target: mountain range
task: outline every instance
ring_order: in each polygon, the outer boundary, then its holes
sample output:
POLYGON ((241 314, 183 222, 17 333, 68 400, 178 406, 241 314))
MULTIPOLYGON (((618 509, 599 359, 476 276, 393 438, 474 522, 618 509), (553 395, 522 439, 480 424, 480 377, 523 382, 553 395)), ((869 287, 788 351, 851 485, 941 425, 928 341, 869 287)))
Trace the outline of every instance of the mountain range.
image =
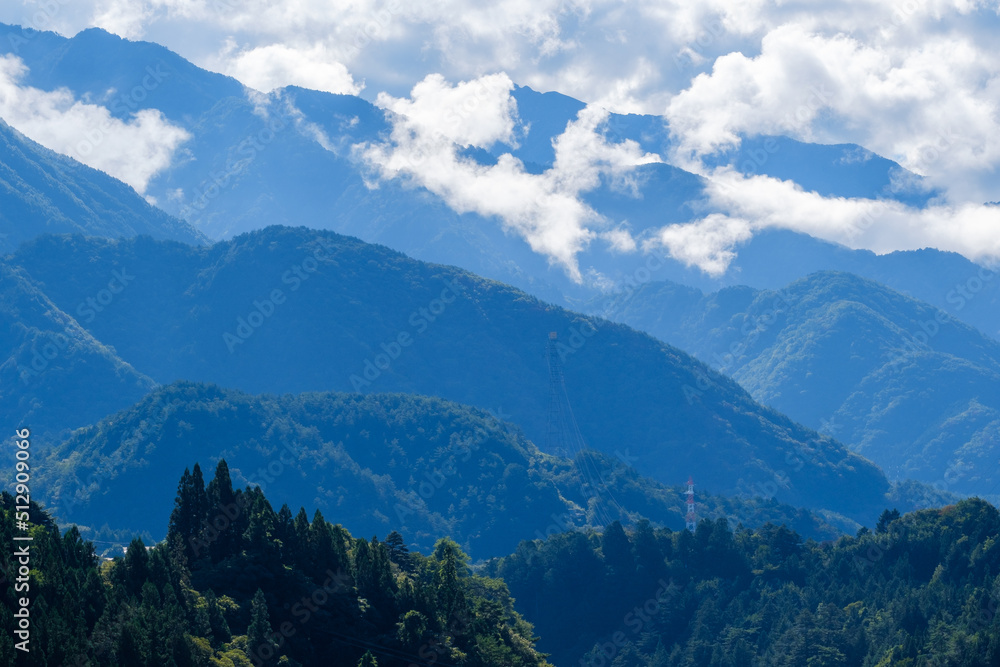
MULTIPOLYGON (((161 384, 182 380, 213 383, 254 393, 296 393, 312 391, 401 392, 436 396, 509 415, 534 443, 547 444, 551 398, 550 360, 558 357, 568 406, 577 416, 581 438, 570 442, 572 456, 585 446, 624 459, 664 484, 677 484, 693 473, 712 493, 776 496, 782 502, 834 511, 862 520, 882 505, 888 485, 879 469, 834 441, 757 404, 739 385, 683 352, 622 325, 580 315, 539 301, 520 291, 453 268, 419 262, 394 251, 329 232, 273 227, 203 248, 141 237, 129 240, 45 236, 25 244, 10 258, 60 310, 74 312, 105 287, 115 272, 128 274, 130 283, 100 312, 86 312, 76 321, 136 371, 161 384)), ((7 362, 22 368, 31 362, 27 349, 7 362)))
MULTIPOLYGON (((598 294, 610 284, 624 285, 642 271, 647 259, 640 252, 620 253, 595 242, 579 256, 584 283, 575 282, 495 218, 451 210, 439 197, 406 180, 379 180, 358 155, 357 147, 385 140, 393 121, 386 111, 361 98, 288 87, 265 95, 246 89, 234 79, 199 68, 159 45, 125 40, 95 28, 71 38, 32 30, 26 41, 20 27, 0 25, 0 53, 20 57, 28 68, 22 83, 46 91, 67 90, 80 99, 106 104, 112 116, 126 121, 142 110, 156 110, 190 135, 175 161, 151 180, 146 194, 168 213, 185 219, 214 241, 277 223, 329 229, 386 245, 421 260, 456 265, 483 276, 511 284, 551 302, 577 304, 598 294), (147 66, 159 73, 155 87, 134 98, 128 94, 148 76, 147 66)), ((960 255, 928 249, 877 256, 785 230, 763 231, 739 248, 739 257, 722 276, 712 277, 667 256, 655 277, 711 290, 736 283, 771 290, 820 270, 846 271, 870 278, 943 309, 995 338, 1000 330, 998 282, 960 255)), ((804 189, 830 196, 894 199, 919 209, 937 195, 921 186, 919 177, 857 145, 814 145, 779 136, 743 137, 739 148, 717 155, 716 163, 792 181, 804 189)), ((624 225, 640 242, 666 224, 695 220, 712 212, 701 177, 667 163, 636 166, 631 175, 632 190, 605 179, 595 189, 582 193, 583 201, 612 226, 624 225)), ((486 165, 506 153, 522 161, 526 172, 541 173, 554 167, 553 141, 586 105, 570 97, 517 87, 512 92, 520 122, 516 145, 501 143, 466 153, 466 158, 486 165)), ((599 130, 608 142, 634 141, 644 151, 667 157, 676 145, 664 117, 610 114, 599 130)))
MULTIPOLYGON (((544 454, 515 426, 483 411, 434 398, 396 394, 309 394, 257 397, 208 385, 177 383, 157 390, 132 407, 81 430, 47 451, 38 478, 47 505, 61 521, 80 525, 85 535, 104 535, 109 528, 163 539, 163 527, 150 520, 151 510, 168 513, 177 492, 175 481, 156 474, 196 455, 208 466, 225 458, 234 484, 259 486, 273 501, 318 509, 355 531, 373 535, 402 530, 414 548, 429 551, 440 538, 451 537, 476 558, 507 554, 522 541, 582 527, 602 527, 618 519, 631 524, 643 517, 678 531, 684 527, 682 488, 655 483, 614 458, 587 451, 572 459, 544 454), (143 503, 128 502, 139 494, 143 503)), ((834 539, 845 526, 831 526, 819 515, 762 498, 728 499, 699 491, 699 512, 704 518, 725 517, 735 524, 783 523, 815 539, 834 539)))
POLYGON ((115 238, 143 235, 197 244, 207 243, 206 237, 186 223, 149 204, 130 187, 106 174, 43 147, 27 138, 0 119, 0 251, 11 251, 24 241, 46 233, 74 233, 115 238))
MULTIPOLYGON (((910 482, 893 488, 877 467, 838 442, 884 466, 895 480, 919 479, 946 492, 992 494, 995 449, 998 298, 992 272, 955 254, 929 250, 876 256, 786 231, 763 232, 744 245, 727 273, 712 278, 667 256, 654 273, 640 276, 647 258, 592 245, 579 256, 586 281, 576 282, 497 219, 454 210, 435 194, 408 180, 379 180, 359 156, 358 147, 388 140, 395 116, 362 98, 288 87, 263 95, 226 76, 202 70, 159 45, 88 30, 72 38, 0 25, 0 54, 21 58, 27 67, 20 84, 102 105, 119 121, 152 110, 187 133, 176 159, 140 193, 118 180, 47 149, 0 122, 0 232, 9 254, 0 260, 4 390, 0 412, 11 422, 36 424, 49 443, 88 452, 89 463, 61 468, 56 500, 91 470, 148 463, 99 434, 154 400, 156 387, 184 380, 227 387, 224 400, 272 416, 290 410, 267 396, 308 392, 403 393, 440 397, 515 422, 546 454, 523 454, 524 442, 496 454, 504 463, 530 469, 537 456, 599 459, 606 470, 628 463, 660 484, 660 502, 645 498, 623 511, 664 521, 663 492, 693 473, 710 496, 763 496, 821 512, 837 527, 870 522, 891 496, 911 510, 934 493, 910 482), (559 445, 553 435, 553 393, 564 391, 560 429, 573 432, 559 445)), ((717 164, 784 178, 827 196, 892 198, 919 209, 936 197, 900 166, 854 145, 823 146, 777 137, 744 137, 740 149, 719 155, 717 164)), ((607 178, 581 196, 589 207, 643 241, 667 222, 689 221, 709 213, 703 177, 659 161, 632 168, 629 189, 607 178)), ((556 167, 556 139, 587 105, 570 97, 516 86, 517 141, 464 149, 461 158, 486 167, 513 156, 529 174, 543 174, 556 167)), ((676 142, 663 117, 609 114, 598 130, 608 142, 632 141, 647 153, 669 156, 676 142)), ((479 538, 438 507, 419 530, 424 539, 458 530, 471 545, 479 538)), ((552 481, 559 500, 537 500, 554 512, 572 508, 595 526, 601 519, 552 481)), ((809 515, 800 530, 823 534, 825 520, 809 515)), ((361 513, 357 522, 377 522, 377 515, 361 513)), ((73 505, 90 502, 87 489, 73 505)))
POLYGON ((807 425, 834 436, 883 467, 891 477, 916 479, 959 493, 996 497, 1000 482, 994 475, 1000 448, 1000 344, 939 309, 899 293, 873 281, 846 273, 820 272, 775 291, 733 286, 707 295, 694 288, 666 282, 648 283, 629 293, 594 301, 594 311, 648 332, 688 351, 737 380, 758 400, 807 425))

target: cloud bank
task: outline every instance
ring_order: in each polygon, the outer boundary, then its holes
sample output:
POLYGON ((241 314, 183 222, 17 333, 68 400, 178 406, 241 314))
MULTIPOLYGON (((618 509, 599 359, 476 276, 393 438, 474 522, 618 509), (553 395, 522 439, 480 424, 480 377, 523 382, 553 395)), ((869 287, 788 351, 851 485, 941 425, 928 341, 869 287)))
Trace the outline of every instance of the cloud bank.
POLYGON ((636 244, 626 232, 616 228, 581 200, 580 195, 599 186, 604 175, 623 180, 636 165, 660 161, 658 156, 644 153, 635 142, 609 143, 599 130, 609 114, 600 108, 588 107, 554 140, 555 162, 551 168, 538 175, 526 172, 522 163, 509 153, 502 154, 494 165, 484 165, 458 153, 461 147, 489 148, 498 143, 514 146, 518 123, 516 103, 510 94, 515 84, 506 75, 498 74, 452 85, 436 74, 428 77, 413 88, 409 99, 380 95, 377 103, 394 114, 391 136, 388 142, 359 147, 360 154, 384 179, 403 178, 440 196, 453 210, 498 218, 506 229, 522 236, 536 252, 546 255, 552 262, 562 266, 575 281, 583 280, 576 256, 596 238, 602 238, 615 250, 632 250, 636 244))
POLYGON ((183 129, 170 124, 159 111, 142 110, 127 122, 113 117, 106 107, 77 101, 66 89, 48 92, 21 85, 21 81, 27 70, 20 58, 0 55, 0 115, 8 124, 47 148, 69 156, 87 165, 105 172, 127 183, 140 193, 144 193, 151 178, 170 165, 176 149, 191 136, 183 129))
MULTIPOLYGON (((4 3, 0 20, 72 34, 95 24, 128 37, 159 41, 201 65, 230 74, 263 91, 289 83, 334 92, 360 92, 398 114, 391 141, 365 153, 380 178, 407 178, 439 194, 453 207, 494 216, 569 271, 576 272, 576 254, 599 236, 625 252, 636 242, 579 200, 595 170, 616 171, 566 136, 562 162, 552 172, 533 177, 508 156, 487 168, 460 157, 454 146, 478 146, 487 141, 510 141, 506 128, 516 121, 507 98, 493 90, 475 113, 487 126, 448 128, 427 118, 443 109, 429 94, 460 95, 465 88, 445 81, 476 82, 498 75, 539 90, 556 90, 590 103, 592 108, 666 115, 678 149, 663 159, 709 178, 711 212, 686 227, 666 227, 661 240, 686 260, 718 273, 749 235, 768 227, 784 227, 880 252, 932 245, 984 261, 996 257, 996 209, 982 204, 1000 199, 996 175, 1000 166, 1000 55, 994 45, 1000 26, 997 3, 983 0, 833 0, 827 3, 641 0, 625 4, 611 0, 502 0, 488 5, 452 0, 430 3, 372 0, 333 3, 322 0, 223 0, 208 3, 191 0, 55 0, 49 3, 4 3), (756 134, 782 134, 813 143, 857 143, 905 166, 944 194, 929 210, 911 210, 895 203, 825 199, 771 179, 741 177, 705 167, 705 158, 756 134)), ((122 130, 149 137, 157 119, 136 117, 122 130)), ((46 110, 36 124, 54 145, 72 146, 63 129, 43 128, 46 110)), ((58 109, 72 128, 72 100, 48 99, 38 107, 58 109)), ((598 111, 589 110, 574 131, 584 138, 598 111)), ((120 161, 105 145, 99 161, 120 161)), ((150 149, 155 164, 168 145, 150 149)))

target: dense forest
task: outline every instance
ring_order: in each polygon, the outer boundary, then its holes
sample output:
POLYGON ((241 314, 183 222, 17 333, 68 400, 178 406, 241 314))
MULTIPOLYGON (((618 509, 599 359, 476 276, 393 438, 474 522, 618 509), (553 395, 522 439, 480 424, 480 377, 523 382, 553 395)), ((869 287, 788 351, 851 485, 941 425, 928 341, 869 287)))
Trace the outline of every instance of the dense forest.
POLYGON ((858 535, 824 543, 805 541, 788 528, 769 525, 756 530, 731 529, 725 521, 702 521, 695 531, 672 532, 641 523, 628 533, 615 523, 601 534, 576 532, 522 544, 514 555, 491 562, 485 571, 506 581, 520 610, 540 634, 539 649, 550 651, 553 664, 601 667, 788 667, 819 666, 912 667, 928 665, 984 666, 1000 663, 1000 512, 984 501, 973 499, 937 510, 925 510, 905 515, 887 509, 873 532, 863 528, 858 535))
MULTIPOLYGON (((513 554, 473 566, 457 542, 442 537, 426 555, 410 550, 403 535, 393 530, 383 539, 354 538, 340 525, 285 505, 275 511, 259 487, 234 488, 225 459, 207 484, 199 465, 183 472, 165 540, 149 548, 138 537, 115 559, 100 559, 75 526, 62 532, 38 505, 31 506, 31 588, 32 650, 19 665, 232 665, 377 665, 526 666, 551 664, 602 667, 685 667, 998 665, 1000 651, 1000 512, 978 498, 904 515, 886 509, 874 530, 821 543, 803 538, 787 526, 731 527, 725 519, 703 519, 694 531, 676 531, 641 520, 627 530, 616 521, 602 531, 572 531, 522 543, 513 554)), ((13 552, 14 498, 2 495, 0 548, 13 552)), ((13 627, 15 564, 4 563, 3 624, 13 627)), ((0 656, 15 655, 12 637, 0 636, 0 656)))
MULTIPOLYGON (((534 650, 532 628, 515 612, 503 581, 471 574, 466 556, 452 540, 440 539, 429 557, 410 551, 396 531, 383 540, 356 538, 317 511, 310 520, 303 508, 296 515, 285 505, 276 513, 258 487, 234 489, 224 460, 207 486, 198 464, 183 473, 166 540, 150 548, 136 538, 121 557, 101 562, 74 526, 62 533, 38 505, 31 506, 31 650, 16 664, 144 667, 317 665, 402 667, 412 663, 485 667, 542 666, 549 664, 534 650)), ((1 625, 13 628, 15 565, 5 560, 1 625)), ((0 541, 5 553, 13 553, 14 498, 3 493, 0 541)), ((14 664, 15 649, 11 633, 0 634, 0 656, 14 664)))
MULTIPOLYGON (((274 504, 309 505, 365 536, 399 530, 417 550, 429 551, 442 536, 452 538, 475 559, 509 555, 521 540, 585 526, 603 527, 617 518, 628 524, 642 518, 676 529, 684 527, 682 488, 658 484, 619 459, 586 449, 572 458, 546 455, 524 436, 518 426, 481 410, 437 398, 398 394, 315 393, 278 396, 255 396, 211 385, 179 382, 158 389, 131 408, 82 430, 45 453, 38 480, 43 500, 61 524, 77 523, 86 539, 128 542, 134 533, 158 541, 166 535, 161 516, 169 512, 177 488, 172 478, 149 471, 178 471, 195 459, 214 462, 225 457, 236 486, 260 485, 274 504), (100 530, 103 525, 113 526, 118 536, 100 530), (141 494, 142 506, 130 501, 141 494)), ((837 529, 816 513, 788 506, 768 497, 736 498, 708 493, 699 485, 699 507, 702 516, 724 516, 753 527, 767 522, 786 523, 805 536, 824 540, 858 528, 848 523, 837 529)))

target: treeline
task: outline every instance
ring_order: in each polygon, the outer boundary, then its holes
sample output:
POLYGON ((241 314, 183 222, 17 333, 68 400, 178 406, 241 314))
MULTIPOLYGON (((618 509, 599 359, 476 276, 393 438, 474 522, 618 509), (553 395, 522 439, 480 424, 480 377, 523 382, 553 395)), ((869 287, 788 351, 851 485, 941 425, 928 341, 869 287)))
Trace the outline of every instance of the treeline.
MULTIPOLYGON (((212 385, 179 382, 158 389, 137 404, 73 435, 45 454, 39 485, 56 517, 91 527, 110 526, 161 539, 176 493, 176 474, 197 457, 225 454, 242 483, 262 486, 276 507, 285 501, 296 507, 305 487, 325 491, 308 493, 316 508, 362 535, 381 534, 387 525, 405 534, 413 548, 427 554, 441 536, 456 540, 475 560, 510 554, 522 540, 586 526, 601 528, 617 518, 628 525, 643 517, 678 530, 685 526, 683 489, 658 483, 616 457, 584 449, 572 459, 543 454, 514 424, 503 422, 484 411, 437 398, 402 394, 315 393, 277 396, 254 396, 212 385), (141 494, 143 504, 131 502, 141 494)), ((787 524, 805 536, 827 540, 857 529, 856 524, 831 526, 821 515, 767 498, 723 497, 698 486, 700 516, 727 516, 733 525, 787 524)), ((82 531, 87 539, 123 541, 109 529, 101 534, 82 531)), ((757 489, 769 495, 778 488, 757 489)))
MULTIPOLYGON (((369 540, 356 538, 321 515, 273 509, 259 487, 234 488, 224 460, 207 484, 198 465, 183 473, 165 541, 149 548, 136 538, 121 557, 102 562, 74 526, 63 533, 37 505, 31 505, 31 653, 16 652, 11 631, 0 633, 0 663, 30 665, 221 667, 320 665, 347 666, 547 667, 545 650, 560 667, 695 667, 999 665, 1000 657, 1000 512, 978 498, 902 516, 886 510, 874 530, 817 544, 782 525, 732 529, 726 519, 704 520, 692 531, 655 527, 643 519, 627 531, 616 521, 602 531, 574 531, 522 543, 515 553, 473 570, 458 543, 440 539, 429 556, 410 551, 399 532, 369 540)), ((15 627, 17 560, 3 559, 0 626, 15 627)), ((14 553, 15 503, 10 494, 0 496, 0 549, 14 553)))
MULTIPOLYGON (((401 667, 415 663, 477 667, 546 666, 545 658, 534 650, 532 628, 517 614, 503 581, 471 574, 467 557, 453 540, 441 539, 430 556, 409 552, 401 535, 393 531, 385 540, 354 538, 340 525, 332 525, 317 511, 310 520, 303 509, 294 516, 286 505, 275 513, 259 488, 233 489, 226 461, 220 461, 213 479, 207 485, 198 464, 183 473, 166 540, 149 548, 136 538, 122 556, 102 563, 74 526, 62 535, 45 512, 31 505, 31 653, 16 651, 10 631, 0 634, 0 656, 11 664, 44 665, 222 667, 319 665, 401 667)), ((4 559, 2 627, 13 628, 15 564, 4 559)), ((14 498, 2 495, 0 538, 5 553, 13 552, 14 498)))
POLYGON ((786 667, 819 666, 914 667, 926 665, 1000 666, 1000 515, 992 505, 974 498, 939 510, 925 510, 900 517, 897 511, 885 511, 873 533, 864 528, 855 536, 824 543, 805 541, 784 526, 731 530, 726 521, 701 521, 695 531, 672 532, 641 522, 629 533, 616 523, 602 533, 567 533, 542 541, 524 542, 513 555, 489 562, 487 572, 506 581, 519 609, 540 633, 539 649, 549 651, 554 665, 590 667, 786 667))

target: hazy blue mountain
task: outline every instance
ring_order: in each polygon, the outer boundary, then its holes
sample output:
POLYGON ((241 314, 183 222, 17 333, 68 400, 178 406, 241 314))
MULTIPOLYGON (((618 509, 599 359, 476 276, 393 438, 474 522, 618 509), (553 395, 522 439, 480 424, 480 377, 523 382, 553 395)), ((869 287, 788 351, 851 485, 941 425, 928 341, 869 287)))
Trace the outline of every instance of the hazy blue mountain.
MULTIPOLYGON (((923 207, 938 193, 926 189, 919 177, 896 163, 855 144, 824 145, 801 142, 784 136, 741 136, 739 147, 717 153, 706 160, 708 167, 729 165, 748 175, 765 175, 794 182, 807 191, 815 191, 824 196, 854 197, 897 200, 912 206, 923 207)), ((550 138, 558 135, 586 104, 557 93, 539 93, 527 87, 519 87, 514 93, 520 117, 529 125, 530 130, 512 154, 524 161, 545 167, 551 166, 554 160, 550 138)), ((631 114, 610 114, 606 129, 608 139, 615 142, 634 140, 646 151, 668 157, 675 144, 665 118, 659 116, 631 114)), ((691 202, 701 195, 700 188, 691 188, 685 193, 691 202)), ((496 153, 509 150, 501 144, 493 149, 496 153)), ((658 190, 643 188, 643 195, 658 190)))
POLYGON ((738 380, 756 399, 849 444, 897 478, 911 477, 962 493, 996 495, 1000 487, 996 464, 1000 449, 1000 344, 935 307, 905 296, 875 282, 845 273, 823 272, 798 281, 779 291, 760 291, 738 286, 708 294, 674 283, 650 283, 627 295, 594 302, 594 308, 610 317, 649 332, 684 349, 738 380))
POLYGON ((14 55, 22 59, 29 68, 22 83, 42 90, 69 89, 76 95, 107 107, 116 118, 125 119, 140 109, 159 109, 169 118, 195 122, 223 98, 244 96, 244 86, 233 78, 201 69, 161 45, 149 42, 127 40, 98 28, 86 29, 70 39, 48 31, 24 30, 20 27, 0 24, 0 54, 14 55))
MULTIPOLYGON (((577 527, 606 525, 615 520, 631 522, 643 516, 675 530, 684 529, 684 489, 656 484, 618 461, 591 454, 573 460, 543 454, 514 426, 482 411, 433 398, 395 394, 312 394, 257 397, 208 385, 178 383, 156 391, 136 405, 77 433, 49 453, 39 478, 42 496, 59 520, 93 528, 106 524, 163 537, 164 526, 153 521, 150 509, 169 512, 176 494, 176 480, 158 471, 174 470, 179 461, 197 459, 208 469, 225 457, 235 486, 258 484, 274 502, 316 508, 362 534, 402 531, 416 548, 431 550, 438 539, 451 536, 475 557, 505 554, 524 539, 540 538, 577 527), (143 503, 128 502, 141 493, 143 503)), ((697 499, 702 517, 728 517, 751 527, 769 521, 783 523, 818 539, 833 539, 840 533, 813 514, 763 499, 726 499, 702 493, 697 499)))
POLYGON ((681 272, 670 275, 663 271, 664 278, 696 286, 706 291, 715 291, 724 286, 741 284, 763 289, 777 289, 817 271, 837 271, 853 273, 882 283, 893 289, 942 309, 952 316, 976 327, 991 337, 1000 337, 1000 282, 995 271, 972 262, 959 254, 930 248, 877 255, 868 250, 854 250, 789 231, 773 230, 761 233, 740 249, 739 255, 722 280, 712 280, 693 271, 681 272))
POLYGON ((155 387, 155 382, 120 359, 112 349, 96 340, 70 315, 53 304, 21 269, 0 260, 0 420, 14 428, 29 428, 37 437, 46 434, 53 436, 64 429, 84 426, 135 402, 155 387))
POLYGON ((731 165, 744 175, 765 175, 795 182, 807 191, 815 192, 826 197, 838 197, 897 200, 912 206, 923 207, 941 193, 926 188, 919 176, 902 168, 898 163, 880 156, 856 144, 823 145, 800 142, 787 137, 762 135, 750 137, 743 136, 738 148, 722 152, 707 162, 711 165, 731 165))
MULTIPOLYGON (((511 284, 547 300, 575 302, 595 295, 595 285, 576 285, 518 237, 504 232, 499 222, 473 214, 458 215, 425 190, 394 181, 371 190, 366 183, 367 170, 351 149, 355 144, 384 136, 390 126, 383 112, 364 99, 287 87, 264 99, 245 90, 236 80, 202 70, 156 44, 126 41, 95 28, 68 39, 49 33, 24 33, 18 27, 0 26, 0 52, 16 53, 31 67, 26 83, 49 90, 62 86, 83 97, 108 104, 120 118, 144 108, 156 108, 193 135, 174 165, 151 182, 149 193, 171 214, 182 217, 216 240, 273 224, 302 224, 358 236, 366 241, 384 244, 422 260, 458 265, 477 274, 511 284), (155 89, 134 97, 131 92, 149 76, 148 67, 157 73, 155 89)), ((893 163, 854 146, 823 146, 798 142, 782 137, 746 137, 740 149, 718 157, 737 165, 755 164, 758 172, 793 180, 807 189, 838 196, 893 197, 919 206, 933 193, 920 193, 899 185, 916 183, 916 177, 893 163)), ((931 296, 947 294, 954 284, 944 281, 925 286, 926 267, 919 257, 884 266, 884 278, 855 266, 869 262, 867 254, 844 251, 802 235, 793 235, 794 250, 775 262, 773 236, 753 240, 741 252, 740 260, 720 283, 669 259, 656 276, 709 289, 736 282, 763 288, 777 287, 820 269, 848 270, 877 279, 939 305, 931 296)), ((613 223, 626 223, 638 238, 666 224, 699 218, 706 213, 701 178, 670 165, 648 165, 635 170, 638 189, 633 195, 608 182, 585 196, 586 202, 613 223)), ((500 145, 469 153, 483 162, 509 150, 535 173, 551 167, 554 156, 551 142, 585 104, 557 93, 518 87, 513 93, 523 125, 516 147, 500 145)), ((667 156, 673 143, 662 116, 611 114, 603 131, 611 141, 635 140, 647 151, 667 156)), ((609 252, 599 242, 579 257, 585 274, 592 269, 613 282, 627 281, 646 262, 642 256, 609 252)), ((991 334, 1000 328, 991 299, 981 298, 959 315, 991 334)))
POLYGON ((10 252, 23 241, 45 233, 80 233, 114 238, 144 234, 161 239, 171 239, 194 243, 205 243, 205 237, 185 223, 152 206, 127 185, 107 175, 47 149, 25 137, 0 119, 0 253, 10 252))
POLYGON ((774 495, 785 503, 829 509, 864 520, 888 488, 880 470, 835 442, 758 405, 737 384, 679 351, 627 327, 579 315, 544 303, 520 291, 453 268, 422 263, 388 249, 331 233, 274 227, 204 249, 142 238, 117 241, 50 236, 26 244, 15 256, 60 307, 73 307, 104 284, 111 268, 125 267, 136 277, 116 302, 87 325, 91 333, 139 370, 163 384, 179 379, 211 382, 256 393, 318 391, 404 392, 439 396, 465 404, 502 411, 536 443, 547 443, 550 385, 546 353, 550 332, 557 333, 569 405, 576 411, 584 443, 625 460, 660 482, 674 484, 692 474, 712 493, 774 495))

